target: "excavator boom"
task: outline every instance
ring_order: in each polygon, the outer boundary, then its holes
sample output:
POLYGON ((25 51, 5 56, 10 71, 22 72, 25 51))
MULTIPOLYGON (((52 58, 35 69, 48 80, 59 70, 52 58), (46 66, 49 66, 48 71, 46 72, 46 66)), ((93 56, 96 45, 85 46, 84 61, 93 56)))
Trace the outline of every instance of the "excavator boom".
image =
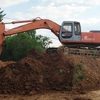
POLYGON ((50 20, 45 19, 41 19, 39 20, 32 20, 20 21, 16 22, 18 21, 14 22, 11 23, 13 24, 17 24, 15 23, 19 24, 18 23, 28 22, 28 24, 22 25, 18 27, 14 28, 11 29, 4 32, 4 36, 16 34, 27 31, 37 29, 48 29, 52 31, 53 31, 53 32, 58 38, 58 34, 60 30, 60 25, 59 25, 56 23, 50 20))
POLYGON ((0 23, 0 51, 1 53, 2 49, 3 42, 5 38, 5 36, 7 36, 22 33, 20 32, 25 32, 30 30, 41 29, 49 29, 50 30, 58 37, 60 29, 60 25, 59 25, 56 23, 50 20, 44 19, 36 19, 32 20, 28 20, 20 21, 15 21, 7 23, 2 23, 4 22, 0 23), (13 28, 6 31, 5 30, 5 24, 18 24, 19 23, 26 23, 26 24, 13 28))

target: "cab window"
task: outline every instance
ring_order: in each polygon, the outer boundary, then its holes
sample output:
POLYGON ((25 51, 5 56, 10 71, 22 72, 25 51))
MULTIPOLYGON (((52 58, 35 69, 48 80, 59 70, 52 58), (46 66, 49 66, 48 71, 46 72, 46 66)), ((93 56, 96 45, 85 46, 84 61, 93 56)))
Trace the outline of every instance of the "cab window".
POLYGON ((74 28, 75 35, 80 35, 81 34, 80 25, 81 24, 75 23, 74 28))
POLYGON ((70 38, 72 35, 72 24, 70 23, 66 23, 68 24, 64 24, 62 28, 62 37, 65 38, 70 38))

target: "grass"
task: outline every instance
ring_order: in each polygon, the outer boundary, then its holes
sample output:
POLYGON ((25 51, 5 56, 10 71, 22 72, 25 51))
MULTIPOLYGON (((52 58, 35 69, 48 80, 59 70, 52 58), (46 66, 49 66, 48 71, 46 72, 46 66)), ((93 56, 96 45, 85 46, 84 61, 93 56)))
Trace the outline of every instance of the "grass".
POLYGON ((84 77, 85 79, 86 73, 83 69, 83 63, 81 62, 79 62, 74 71, 73 79, 73 83, 76 84, 80 83, 79 82, 79 81, 83 81, 84 77))

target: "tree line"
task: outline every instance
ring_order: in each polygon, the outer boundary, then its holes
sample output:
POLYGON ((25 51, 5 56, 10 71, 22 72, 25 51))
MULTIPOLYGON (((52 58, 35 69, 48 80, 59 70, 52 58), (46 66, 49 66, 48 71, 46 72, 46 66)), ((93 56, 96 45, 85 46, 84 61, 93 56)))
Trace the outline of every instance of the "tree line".
MULTIPOLYGON (((30 49, 34 48, 40 51, 42 51, 52 43, 52 41, 48 37, 40 35, 36 35, 36 31, 34 30, 29 30, 31 31, 20 33, 21 34, 17 34, 10 36, 6 36, 6 37, 4 41, 5 46, 3 46, 1 55, 0 56, 0 60, 5 61, 14 60, 12 61, 17 61, 24 57, 29 51, 30 49)), ((1 10, 0 8, 0 22, 1 22, 6 14, 4 14, 4 10, 1 10)))

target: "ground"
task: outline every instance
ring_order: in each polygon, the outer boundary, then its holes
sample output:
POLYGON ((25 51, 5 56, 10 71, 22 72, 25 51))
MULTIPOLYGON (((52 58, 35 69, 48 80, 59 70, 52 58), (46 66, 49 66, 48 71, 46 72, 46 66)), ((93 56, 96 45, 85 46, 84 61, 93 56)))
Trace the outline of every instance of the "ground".
POLYGON ((11 95, 6 95, 8 94, 4 95, 5 94, 0 95, 0 100, 100 100, 100 91, 90 91, 90 92, 82 94, 77 93, 73 94, 69 92, 52 92, 40 93, 32 95, 13 95, 15 94, 11 95))
POLYGON ((87 56, 74 55, 70 55, 65 53, 61 54, 47 54, 39 52, 34 49, 33 49, 29 51, 29 52, 24 58, 19 61, 15 62, 13 61, 4 62, 0 61, 0 100, 47 100, 100 100, 99 89, 100 91, 100 58, 91 57, 87 56))

